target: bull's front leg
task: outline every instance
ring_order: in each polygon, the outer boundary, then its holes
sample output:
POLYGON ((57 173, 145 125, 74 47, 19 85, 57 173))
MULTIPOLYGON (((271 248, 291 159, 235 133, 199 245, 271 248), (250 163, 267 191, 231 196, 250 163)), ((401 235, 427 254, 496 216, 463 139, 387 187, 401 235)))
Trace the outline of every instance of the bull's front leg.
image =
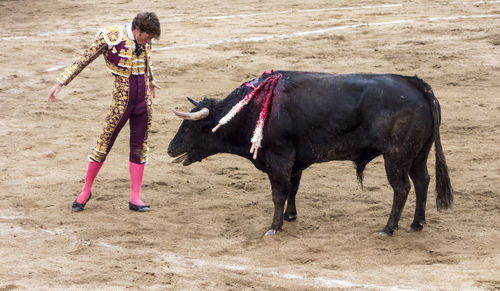
POLYGON ((282 230, 282 227, 284 219, 284 208, 285 202, 287 198, 287 194, 289 193, 290 183, 285 180, 281 179, 277 180, 270 177, 271 182, 272 194, 272 198, 274 206, 274 213, 272 223, 270 229, 264 235, 273 235, 278 232, 282 230))
POLYGON ((279 155, 267 153, 266 154, 267 170, 269 179, 271 184, 272 194, 272 198, 274 205, 274 211, 273 220, 270 228, 265 235, 273 235, 282 230, 282 227, 284 219, 284 206, 291 189, 291 184, 290 180, 291 176, 291 170, 293 163, 293 153, 286 154, 286 151, 281 151, 279 155))

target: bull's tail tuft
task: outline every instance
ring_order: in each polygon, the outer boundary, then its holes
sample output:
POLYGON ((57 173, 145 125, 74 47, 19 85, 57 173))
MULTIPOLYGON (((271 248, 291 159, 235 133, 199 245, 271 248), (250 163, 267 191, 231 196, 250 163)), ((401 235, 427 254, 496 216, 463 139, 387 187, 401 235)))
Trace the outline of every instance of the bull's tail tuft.
POLYGON ((356 173, 359 185, 361 186, 361 189, 363 189, 363 173, 365 166, 365 165, 356 164, 356 173))
POLYGON ((433 136, 435 148, 435 160, 436 182, 436 190, 437 194, 436 199, 436 206, 438 210, 447 209, 451 208, 453 204, 453 192, 446 162, 440 138, 440 133, 439 129, 441 121, 441 112, 439 103, 433 92, 432 88, 423 80, 415 76, 416 77, 407 77, 408 81, 421 91, 423 92, 431 107, 434 125, 433 132, 433 136))
POLYGON ((436 206, 438 210, 451 208, 453 204, 453 191, 448 173, 448 169, 442 147, 438 131, 437 138, 435 135, 435 144, 436 182, 436 190, 437 194, 436 201, 436 206))

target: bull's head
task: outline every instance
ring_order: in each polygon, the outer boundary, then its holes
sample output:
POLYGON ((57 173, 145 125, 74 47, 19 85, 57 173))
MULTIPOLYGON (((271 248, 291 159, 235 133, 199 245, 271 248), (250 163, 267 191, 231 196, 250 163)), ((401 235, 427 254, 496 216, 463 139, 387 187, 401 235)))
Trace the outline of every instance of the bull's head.
POLYGON ((196 106, 189 112, 180 112, 173 109, 174 114, 184 120, 168 147, 168 154, 175 158, 173 163, 181 163, 185 166, 197 161, 201 161, 202 159, 215 153, 216 144, 215 135, 210 131, 216 123, 215 118, 210 113, 210 109, 215 101, 208 99, 198 102, 188 97, 188 100, 196 106))

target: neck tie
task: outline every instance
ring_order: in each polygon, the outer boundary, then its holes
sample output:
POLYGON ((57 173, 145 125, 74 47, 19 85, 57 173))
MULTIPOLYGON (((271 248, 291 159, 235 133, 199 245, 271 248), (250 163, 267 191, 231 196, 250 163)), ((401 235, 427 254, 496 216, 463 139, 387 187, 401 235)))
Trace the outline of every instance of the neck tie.
POLYGON ((137 55, 135 56, 139 56, 142 52, 143 49, 142 48, 137 42, 138 41, 134 40, 135 45, 135 49, 134 53, 137 55))

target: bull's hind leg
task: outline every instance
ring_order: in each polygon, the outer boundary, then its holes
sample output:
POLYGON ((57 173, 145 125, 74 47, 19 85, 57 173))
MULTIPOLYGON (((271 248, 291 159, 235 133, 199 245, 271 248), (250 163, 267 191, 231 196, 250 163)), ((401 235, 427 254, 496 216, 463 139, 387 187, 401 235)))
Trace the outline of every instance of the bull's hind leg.
POLYGON ((417 157, 414 161, 412 166, 410 170, 410 176, 413 182, 415 190, 416 196, 416 205, 414 219, 410 227, 409 231, 418 231, 422 230, 425 223, 425 213, 428 189, 428 187, 430 180, 427 167, 427 160, 430 149, 432 145, 432 140, 430 140, 424 147, 417 157))
POLYGON ((392 209, 387 224, 382 232, 388 235, 392 235, 394 231, 398 228, 398 223, 400 218, 409 193, 411 187, 408 175, 409 175, 409 166, 405 165, 408 163, 403 159, 394 159, 385 155, 384 154, 385 166, 388 180, 393 189, 394 192, 392 209))
POLYGON ((288 196, 285 213, 284 214, 284 218, 285 220, 290 221, 294 220, 297 218, 297 214, 295 202, 295 197, 298 190, 301 178, 302 171, 297 174, 296 175, 291 177, 291 187, 290 192, 288 196))

